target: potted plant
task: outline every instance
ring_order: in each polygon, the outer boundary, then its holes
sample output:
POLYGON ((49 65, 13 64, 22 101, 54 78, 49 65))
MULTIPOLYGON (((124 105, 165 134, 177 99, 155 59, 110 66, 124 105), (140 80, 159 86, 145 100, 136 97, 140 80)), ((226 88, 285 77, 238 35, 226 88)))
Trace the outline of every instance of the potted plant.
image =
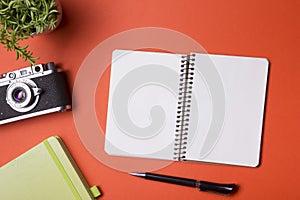
POLYGON ((57 0, 0 0, 0 41, 8 51, 15 51, 17 60, 21 56, 25 61, 27 60, 33 65, 38 58, 39 57, 33 57, 31 52, 28 49, 28 45, 20 45, 19 41, 30 38, 34 35, 39 34, 53 30, 57 27, 60 21, 61 17, 61 6, 57 0))

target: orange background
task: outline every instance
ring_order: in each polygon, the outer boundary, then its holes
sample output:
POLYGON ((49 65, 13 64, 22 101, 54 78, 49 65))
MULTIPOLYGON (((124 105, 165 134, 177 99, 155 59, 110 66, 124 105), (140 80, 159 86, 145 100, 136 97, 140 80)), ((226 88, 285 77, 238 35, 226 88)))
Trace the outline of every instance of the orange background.
MULTIPOLYGON (((66 144, 90 185, 99 185, 104 195, 101 199, 244 199, 300 199, 299 184, 300 172, 298 168, 300 164, 300 131, 299 127, 300 117, 299 101, 300 93, 299 81, 300 73, 300 58, 299 54, 300 38, 299 16, 300 8, 300 1, 296 0, 279 1, 273 0, 254 0, 250 1, 232 0, 227 1, 219 0, 193 0, 185 1, 163 0, 88 0, 84 1, 74 0, 61 0, 63 8, 63 20, 57 30, 47 35, 38 36, 28 40, 29 45, 35 56, 41 56, 40 62, 53 61, 62 65, 63 69, 68 72, 70 87, 72 87, 78 70, 84 59, 95 46, 114 34, 130 29, 142 27, 161 27, 175 30, 184 33, 197 41, 210 53, 266 57, 271 61, 270 69, 261 160, 261 165, 257 168, 252 168, 198 163, 175 163, 156 172, 161 173, 218 182, 234 182, 240 185, 239 191, 231 197, 226 197, 205 193, 199 193, 196 189, 148 181, 129 176, 125 173, 114 170, 102 164, 87 151, 80 140, 74 124, 72 112, 56 113, 12 123, 0 126, 0 166, 11 160, 48 137, 52 135, 60 135, 66 144)), ((0 69, 2 73, 29 65, 21 61, 15 61, 15 54, 0 47, 0 69)), ((97 102, 96 108, 101 108, 99 112, 106 113, 107 96, 109 77, 109 70, 102 79, 99 86, 103 92, 102 100, 97 102)), ((105 118, 99 118, 99 122, 105 128, 105 118)))

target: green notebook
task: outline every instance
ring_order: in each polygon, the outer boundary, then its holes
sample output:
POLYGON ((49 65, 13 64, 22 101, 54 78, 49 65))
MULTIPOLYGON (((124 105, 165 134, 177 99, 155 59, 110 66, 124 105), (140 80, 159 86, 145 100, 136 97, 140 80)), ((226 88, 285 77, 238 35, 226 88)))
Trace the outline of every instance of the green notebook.
POLYGON ((7 200, 68 200, 91 200, 101 196, 100 192, 96 186, 90 188, 81 174, 79 169, 76 165, 70 154, 59 137, 51 137, 31 149, 17 158, 0 168, 0 199, 7 200))

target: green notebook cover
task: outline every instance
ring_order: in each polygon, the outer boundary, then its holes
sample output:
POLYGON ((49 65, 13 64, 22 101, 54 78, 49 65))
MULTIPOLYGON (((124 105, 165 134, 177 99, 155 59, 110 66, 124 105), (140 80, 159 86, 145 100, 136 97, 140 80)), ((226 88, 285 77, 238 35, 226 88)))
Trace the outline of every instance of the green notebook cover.
POLYGON ((67 149, 59 137, 51 137, 31 149, 17 158, 0 168, 0 199, 7 200, 68 200, 92 200, 101 195, 97 187, 90 188, 83 177, 67 149))

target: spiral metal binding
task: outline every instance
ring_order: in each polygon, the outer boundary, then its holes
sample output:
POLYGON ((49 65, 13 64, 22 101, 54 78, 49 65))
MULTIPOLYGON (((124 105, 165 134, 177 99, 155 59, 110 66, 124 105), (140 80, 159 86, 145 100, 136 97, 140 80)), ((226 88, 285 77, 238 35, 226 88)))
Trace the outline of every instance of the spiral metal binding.
POLYGON ((192 54, 188 56, 182 56, 180 71, 179 93, 177 110, 177 114, 175 134, 175 138, 174 155, 173 160, 183 160, 186 158, 186 154, 188 134, 190 111, 192 96, 192 92, 194 73, 194 68, 195 54, 192 54))

